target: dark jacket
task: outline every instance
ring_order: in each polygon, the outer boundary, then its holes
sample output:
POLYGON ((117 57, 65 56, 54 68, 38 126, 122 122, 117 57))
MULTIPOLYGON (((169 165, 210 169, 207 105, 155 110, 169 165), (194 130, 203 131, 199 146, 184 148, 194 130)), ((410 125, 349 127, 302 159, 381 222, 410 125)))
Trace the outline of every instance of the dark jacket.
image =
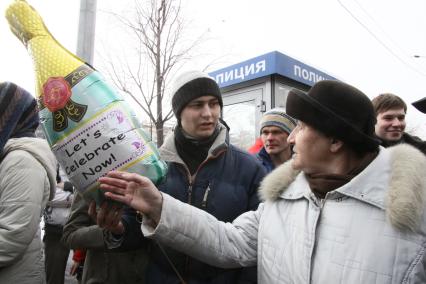
POLYGON ((382 144, 380 144, 386 148, 397 144, 405 143, 415 147, 416 148, 426 155, 426 141, 421 140, 419 137, 410 135, 409 134, 404 132, 402 137, 398 142, 394 143, 390 143, 386 141, 382 141, 382 144))
POLYGON ((256 158, 261 162, 265 169, 267 173, 269 173, 276 168, 272 161, 269 155, 266 151, 264 147, 262 147, 260 151, 256 154, 256 158))
MULTIPOLYGON (((169 194, 179 200, 205 210, 221 221, 231 222, 241 214, 247 211, 257 209, 259 202, 257 189, 266 172, 260 163, 252 155, 229 144, 229 138, 227 129, 221 126, 221 131, 209 151, 208 157, 201 165, 196 173, 192 176, 182 160, 177 153, 173 135, 168 136, 160 150, 161 158, 168 163, 168 173, 165 181, 159 186, 160 190, 169 194)), ((147 271, 147 283, 180 283, 179 279, 170 262, 178 270, 181 277, 188 283, 244 283, 246 278, 252 283, 257 283, 255 267, 240 269, 226 269, 216 268, 189 257, 184 254, 168 248, 166 244, 162 244, 160 248, 156 243, 152 242, 149 249, 150 253, 150 259, 147 271), (169 260, 164 256, 163 248, 169 260)), ((132 222, 132 219, 127 219, 126 223, 132 222)), ((141 224, 136 224, 139 230, 141 224)))
MULTIPOLYGON (((145 275, 145 269, 147 262, 147 257, 146 245, 130 251, 125 251, 120 249, 108 250, 105 245, 104 238, 104 230, 98 227, 88 214, 88 203, 82 198, 80 194, 75 195, 71 209, 70 217, 64 227, 62 241, 65 245, 71 249, 87 249, 81 284, 108 283, 114 284, 119 283, 126 283, 130 284, 137 283, 144 283, 145 275)), ((136 218, 132 214, 133 210, 126 210, 126 214, 131 218, 136 218)))

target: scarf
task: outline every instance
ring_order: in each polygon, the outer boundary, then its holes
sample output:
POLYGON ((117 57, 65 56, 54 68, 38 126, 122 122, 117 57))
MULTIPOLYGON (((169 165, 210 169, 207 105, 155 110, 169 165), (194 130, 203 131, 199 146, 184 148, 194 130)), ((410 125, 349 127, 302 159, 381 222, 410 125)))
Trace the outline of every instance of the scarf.
POLYGON ((318 198, 324 199, 327 193, 336 189, 342 186, 350 181, 357 175, 365 169, 371 162, 377 156, 378 152, 374 152, 372 153, 368 153, 355 168, 351 169, 348 173, 344 174, 327 174, 323 173, 311 174, 305 174, 311 190, 318 198))
POLYGON ((409 134, 404 132, 400 140, 394 141, 390 141, 382 140, 382 141, 381 145, 386 148, 394 146, 398 144, 405 143, 410 145, 416 148, 422 152, 426 155, 426 141, 421 140, 419 137, 410 135, 409 134))
POLYGON ((35 131, 39 124, 38 110, 35 98, 26 91, 15 84, 10 82, 0 83, 0 153, 2 153, 5 145, 10 138, 31 137, 35 137, 35 131))
POLYGON ((195 173, 199 166, 207 157, 210 148, 213 143, 219 134, 220 130, 218 125, 211 136, 206 139, 202 140, 198 140, 194 138, 185 132, 179 124, 175 130, 175 143, 178 155, 179 155, 189 169, 191 176, 195 173))

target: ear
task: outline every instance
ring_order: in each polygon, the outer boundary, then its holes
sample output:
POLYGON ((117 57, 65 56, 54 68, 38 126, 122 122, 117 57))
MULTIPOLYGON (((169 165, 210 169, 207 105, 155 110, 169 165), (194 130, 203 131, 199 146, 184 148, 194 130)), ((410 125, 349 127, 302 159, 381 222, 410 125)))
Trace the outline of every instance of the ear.
POLYGON ((336 153, 337 152, 341 149, 343 148, 344 144, 344 142, 335 138, 330 138, 330 150, 332 153, 336 153))

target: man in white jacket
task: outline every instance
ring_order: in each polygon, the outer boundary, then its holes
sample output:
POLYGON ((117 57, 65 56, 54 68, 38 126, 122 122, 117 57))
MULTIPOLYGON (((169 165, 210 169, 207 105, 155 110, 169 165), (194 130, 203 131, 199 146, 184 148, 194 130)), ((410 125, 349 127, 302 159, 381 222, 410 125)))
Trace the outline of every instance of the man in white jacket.
POLYGON ((352 86, 336 81, 320 81, 314 85, 307 94, 294 90, 289 93, 286 108, 288 114, 300 121, 287 140, 295 146, 293 159, 274 170, 261 184, 261 194, 264 201, 257 210, 243 214, 232 223, 223 223, 206 213, 181 203, 156 189, 149 180, 135 174, 112 172, 100 179, 101 185, 109 198, 126 203, 144 214, 142 229, 145 236, 157 239, 204 261, 222 267, 234 267, 258 264, 259 283, 426 283, 426 180, 424 173, 426 158, 421 152, 409 145, 400 145, 385 149, 374 136, 375 114, 369 98, 352 86))
POLYGON ((0 83, 0 233, 0 283, 38 284, 45 283, 45 276, 40 233, 40 223, 43 210, 48 200, 53 198, 56 184, 56 160, 46 141, 35 137, 35 130, 39 124, 38 111, 34 97, 13 83, 0 83))

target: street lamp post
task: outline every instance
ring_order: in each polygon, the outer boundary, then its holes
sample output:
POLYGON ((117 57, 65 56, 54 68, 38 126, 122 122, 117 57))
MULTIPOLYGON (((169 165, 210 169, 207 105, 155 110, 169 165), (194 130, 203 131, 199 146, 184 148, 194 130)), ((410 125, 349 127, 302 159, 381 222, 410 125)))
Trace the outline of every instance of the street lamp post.
POLYGON ((78 35, 77 50, 76 54, 88 63, 93 65, 94 55, 95 26, 96 22, 96 12, 97 0, 81 0, 80 5, 79 26, 78 35))

